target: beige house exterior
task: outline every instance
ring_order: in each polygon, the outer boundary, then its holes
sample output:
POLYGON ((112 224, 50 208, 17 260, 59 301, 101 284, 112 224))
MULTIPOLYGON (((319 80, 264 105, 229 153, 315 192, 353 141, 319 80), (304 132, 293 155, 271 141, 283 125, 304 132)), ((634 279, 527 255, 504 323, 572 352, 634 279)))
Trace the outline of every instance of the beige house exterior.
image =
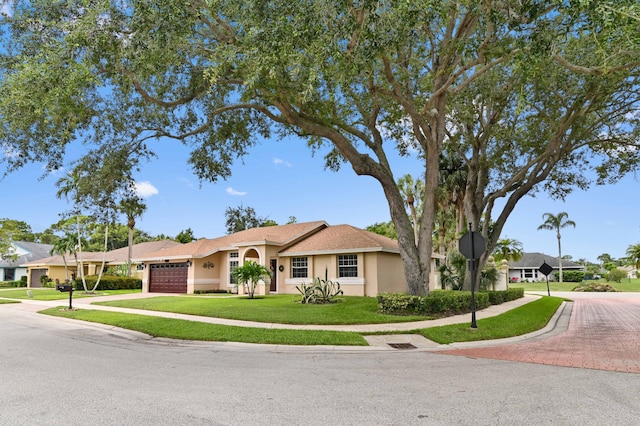
MULTIPOLYGON (((296 286, 302 283, 311 283, 314 277, 324 278, 326 274, 330 280, 339 282, 345 295, 374 296, 381 292, 400 292, 408 290, 400 257, 397 241, 348 225, 329 226, 324 220, 278 226, 255 228, 213 239, 203 239, 134 258, 135 262, 144 266, 142 278, 144 292, 171 292, 192 294, 203 291, 243 291, 237 288, 230 271, 251 259, 269 268, 272 274, 270 281, 258 287, 257 294, 279 293, 284 294, 297 294, 296 286)), ((432 276, 433 289, 437 286, 437 273, 432 276)), ((432 269, 435 270, 435 258, 440 255, 434 255, 432 269)))
MULTIPOLYGON (((72 253, 64 256, 57 255, 44 258, 21 265, 27 268, 27 288, 41 288, 40 276, 46 275, 52 280, 64 283, 67 277, 72 280, 79 276, 79 269, 78 264, 82 264, 84 275, 98 275, 105 261, 104 268, 119 267, 126 268, 128 256, 128 246, 107 252, 87 252, 77 253, 78 263, 72 253)), ((132 258, 141 256, 148 252, 154 252, 181 244, 170 240, 163 240, 137 244, 132 247, 132 258)), ((132 276, 142 278, 143 273, 142 268, 132 261, 132 276)))

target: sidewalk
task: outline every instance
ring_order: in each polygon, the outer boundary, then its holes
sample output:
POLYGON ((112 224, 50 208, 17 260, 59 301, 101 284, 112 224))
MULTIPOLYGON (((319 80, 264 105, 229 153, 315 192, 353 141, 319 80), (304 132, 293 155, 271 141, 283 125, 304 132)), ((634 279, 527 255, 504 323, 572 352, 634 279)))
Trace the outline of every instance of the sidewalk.
MULTIPOLYGON (((73 308, 88 309, 127 313, 202 322, 204 323, 233 326, 274 329, 325 330, 369 333, 378 332, 399 332, 438 326, 471 322, 471 313, 433 320, 399 323, 348 325, 303 325, 270 323, 247 321, 164 312, 97 305, 93 302, 101 302, 161 296, 166 294, 150 293, 137 293, 124 295, 108 296, 100 296, 89 298, 80 298, 73 300, 73 308)), ((371 346, 395 350, 394 346, 410 349, 418 348, 432 350, 440 350, 456 348, 485 346, 491 344, 501 344, 528 339, 551 332, 559 322, 558 320, 563 314, 567 319, 571 309, 563 305, 545 328, 524 336, 493 341, 475 342, 461 344, 441 345, 429 340, 422 336, 413 334, 397 334, 364 336, 371 346)), ((540 296, 527 294, 522 298, 499 305, 494 305, 476 312, 476 319, 480 320, 498 315, 538 299, 540 296)), ((17 304, 5 305, 14 309, 31 312, 35 312, 52 307, 69 305, 67 300, 43 301, 28 299, 19 299, 21 303, 17 304)), ((171 293, 166 296, 176 296, 171 293)))

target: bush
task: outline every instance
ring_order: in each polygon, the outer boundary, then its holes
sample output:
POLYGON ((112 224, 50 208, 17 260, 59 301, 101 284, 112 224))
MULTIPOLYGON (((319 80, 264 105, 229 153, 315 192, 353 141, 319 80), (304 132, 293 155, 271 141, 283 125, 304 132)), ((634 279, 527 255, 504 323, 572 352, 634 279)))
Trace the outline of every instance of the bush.
POLYGON ((0 282, 0 288, 11 288, 22 287, 26 287, 27 285, 26 281, 21 280, 19 281, 6 281, 0 282))
MULTIPOLYGON (((471 292, 464 291, 434 290, 427 297, 415 296, 402 293, 382 293, 377 296, 380 313, 399 315, 455 315, 471 312, 471 292)), ((483 309, 494 304, 498 304, 524 297, 524 288, 514 288, 503 291, 483 291, 475 293, 476 309, 483 309)))
POLYGON ((326 279, 322 279, 317 276, 311 284, 303 283, 295 288, 301 293, 301 304, 322 304, 333 303, 336 296, 343 294, 343 290, 340 289, 340 283, 326 279))
MULTIPOLYGON (((471 308, 471 292, 461 291, 435 290, 428 296, 416 296, 399 293, 382 293, 377 296, 379 308, 380 312, 388 314, 403 315, 440 315, 444 314, 449 315, 453 315, 470 312, 471 308)), ((476 309, 483 309, 489 306, 489 299, 487 293, 477 292, 475 297, 476 301, 476 309)))
POLYGON ((622 279, 626 278, 627 277, 627 273, 621 269, 615 268, 616 269, 612 269, 609 273, 605 275, 605 280, 620 283, 622 279))
MULTIPOLYGON (((101 277, 97 290, 115 290, 138 289, 142 289, 142 283, 141 279, 130 277, 105 275, 101 277)), ((86 276, 85 279, 88 289, 92 289, 97 281, 98 276, 86 276)), ((74 282, 76 290, 84 290, 81 278, 76 278, 74 282)))
MULTIPOLYGON (((563 270, 563 282, 581 282, 583 281, 585 276, 585 272, 581 271, 567 270, 568 271, 563 270)), ((559 272, 554 272, 554 274, 556 281, 559 281, 559 272)))
POLYGON ((506 290, 502 291, 489 291, 487 292, 489 299, 490 305, 497 305, 524 297, 524 287, 518 287, 516 288, 510 288, 506 290))
POLYGON ((617 292, 614 288, 608 284, 596 283, 592 283, 584 285, 575 287, 572 291, 579 292, 617 292))

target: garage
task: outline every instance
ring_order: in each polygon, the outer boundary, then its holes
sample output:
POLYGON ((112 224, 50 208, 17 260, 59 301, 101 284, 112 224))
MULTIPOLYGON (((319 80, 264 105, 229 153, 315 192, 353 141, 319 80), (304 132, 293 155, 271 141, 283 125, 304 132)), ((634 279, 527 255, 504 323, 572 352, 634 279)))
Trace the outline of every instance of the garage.
POLYGON ((44 268, 42 269, 31 269, 30 272, 30 279, 29 283, 31 288, 42 288, 41 277, 47 275, 48 269, 44 268))
POLYGON ((166 263, 162 264, 150 264, 149 287, 149 292, 172 293, 186 293, 187 289, 188 267, 187 263, 166 263))

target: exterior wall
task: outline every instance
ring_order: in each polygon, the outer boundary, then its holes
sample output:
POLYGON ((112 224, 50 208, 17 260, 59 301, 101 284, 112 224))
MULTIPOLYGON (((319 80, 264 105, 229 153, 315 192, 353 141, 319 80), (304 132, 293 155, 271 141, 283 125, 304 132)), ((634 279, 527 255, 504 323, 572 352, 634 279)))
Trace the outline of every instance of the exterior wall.
POLYGON ((375 296, 379 293, 386 292, 407 292, 407 285, 402 262, 399 255, 390 253, 377 253, 377 268, 376 273, 378 282, 376 288, 367 284, 367 296, 375 296))
POLYGON ((188 293, 193 293, 196 291, 219 290, 226 290, 226 287, 221 289, 221 281, 220 277, 222 261, 221 260, 223 253, 215 253, 215 254, 202 259, 194 259, 190 270, 187 289, 188 289, 188 293), (191 286, 192 291, 189 291, 191 286))
MULTIPOLYGON (((65 270, 64 266, 35 266, 28 269, 48 269, 46 274, 50 280, 54 281, 57 279, 62 283, 64 282, 66 277, 65 270)), ((34 286, 40 287, 40 282, 35 285, 31 282, 31 277, 29 273, 28 276, 27 287, 36 287, 34 286)), ((75 267, 73 268, 69 268, 69 277, 71 278, 72 274, 75 273, 75 267)))

